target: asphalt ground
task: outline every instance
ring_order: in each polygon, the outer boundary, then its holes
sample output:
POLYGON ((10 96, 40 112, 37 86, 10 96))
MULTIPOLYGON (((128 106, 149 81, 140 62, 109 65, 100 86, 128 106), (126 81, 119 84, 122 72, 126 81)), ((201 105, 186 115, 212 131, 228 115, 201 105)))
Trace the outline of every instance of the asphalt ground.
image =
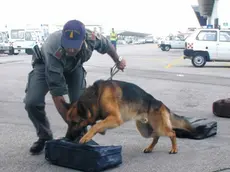
MULTIPOLYGON (((230 168, 229 158, 230 140, 229 129, 230 131, 230 123, 229 119, 216 117, 212 114, 212 103, 218 99, 228 98, 230 94, 229 90, 230 82, 229 72, 230 63, 207 63, 205 67, 201 68, 196 68, 192 66, 191 61, 182 59, 183 50, 171 50, 168 52, 163 52, 153 44, 148 44, 144 45, 128 45, 118 47, 118 52, 127 60, 127 68, 124 72, 120 72, 113 78, 132 82, 140 86, 150 93, 156 98, 161 100, 172 110, 180 115, 191 117, 207 118, 218 122, 218 132, 216 136, 203 140, 181 139, 177 140, 179 150, 178 154, 172 155, 168 154, 171 144, 170 139, 166 137, 161 137, 153 152, 147 155, 141 152, 151 141, 151 139, 142 138, 136 129, 133 120, 118 128, 107 131, 106 136, 96 135, 93 139, 101 145, 122 145, 122 151, 123 163, 118 167, 107 171, 121 172, 125 171, 130 172, 166 172, 170 171, 181 172, 212 172, 224 168, 230 168)), ((25 55, 10 56, 0 55, 0 76, 1 80, 0 89, 1 93, 0 100, 0 148, 1 152, 0 157, 0 171, 5 172, 50 172, 77 171, 49 164, 44 157, 44 152, 36 157, 29 154, 29 148, 36 139, 36 134, 33 126, 29 119, 24 107, 23 100, 25 87, 27 80, 27 74, 31 69, 31 56, 25 55)), ((113 62, 108 55, 99 55, 96 51, 92 57, 85 65, 87 72, 87 81, 89 85, 98 79, 107 79, 109 76, 109 69, 113 66, 113 62)), ((67 127, 56 110, 52 101, 49 92, 46 98, 47 105, 46 110, 51 123, 51 127, 55 138, 63 137, 67 127)))

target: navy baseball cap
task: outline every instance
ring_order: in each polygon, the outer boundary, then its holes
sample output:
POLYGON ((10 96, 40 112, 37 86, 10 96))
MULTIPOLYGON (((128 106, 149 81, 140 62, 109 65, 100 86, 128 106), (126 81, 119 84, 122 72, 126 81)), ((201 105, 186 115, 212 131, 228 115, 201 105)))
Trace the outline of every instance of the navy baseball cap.
POLYGON ((62 33, 61 44, 63 47, 64 48, 72 48, 79 49, 85 37, 85 27, 83 23, 77 20, 70 20, 64 25, 62 33))

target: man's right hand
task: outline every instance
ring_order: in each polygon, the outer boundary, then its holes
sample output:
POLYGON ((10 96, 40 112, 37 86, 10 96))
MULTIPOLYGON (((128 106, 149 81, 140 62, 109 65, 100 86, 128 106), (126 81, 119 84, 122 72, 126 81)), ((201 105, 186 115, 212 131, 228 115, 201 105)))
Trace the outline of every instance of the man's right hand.
POLYGON ((66 102, 63 96, 56 96, 54 97, 54 96, 52 97, 57 110, 58 110, 59 113, 65 122, 68 124, 66 119, 66 115, 68 111, 68 110, 65 105, 66 103, 66 102))
POLYGON ((126 63, 125 59, 122 59, 121 61, 117 63, 117 68, 123 71, 124 71, 125 67, 126 67, 126 63))

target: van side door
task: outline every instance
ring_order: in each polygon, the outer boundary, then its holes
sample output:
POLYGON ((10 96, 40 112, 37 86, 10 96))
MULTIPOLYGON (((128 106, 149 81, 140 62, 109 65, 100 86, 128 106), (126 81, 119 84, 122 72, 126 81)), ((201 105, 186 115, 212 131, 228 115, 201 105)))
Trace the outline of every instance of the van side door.
POLYGON ((217 47, 217 54, 219 59, 228 60, 230 60, 230 31, 219 31, 219 41, 217 47))

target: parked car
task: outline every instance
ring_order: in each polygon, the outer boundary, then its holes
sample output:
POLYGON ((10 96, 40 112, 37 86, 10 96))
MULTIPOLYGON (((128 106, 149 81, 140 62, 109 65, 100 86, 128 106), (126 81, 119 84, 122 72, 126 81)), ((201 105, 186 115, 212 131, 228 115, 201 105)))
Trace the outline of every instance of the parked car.
POLYGON ((124 45, 128 43, 124 40, 117 40, 117 44, 120 45, 124 45))
POLYGON ((152 37, 149 37, 145 38, 145 43, 154 43, 154 38, 152 37))
POLYGON ((169 51, 171 49, 184 49, 185 47, 185 39, 178 37, 174 37, 170 40, 166 40, 162 42, 161 41, 160 47, 162 51, 169 51))

